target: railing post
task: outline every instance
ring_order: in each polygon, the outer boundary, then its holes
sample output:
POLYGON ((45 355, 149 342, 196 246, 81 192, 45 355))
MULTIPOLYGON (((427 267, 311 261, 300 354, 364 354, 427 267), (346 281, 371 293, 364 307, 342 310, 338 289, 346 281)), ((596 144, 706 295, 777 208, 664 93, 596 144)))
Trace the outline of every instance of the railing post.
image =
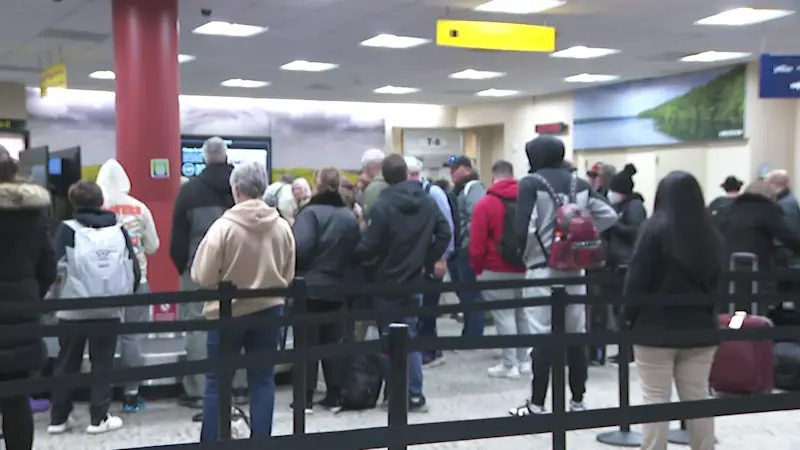
MULTIPOLYGON (((564 286, 553 286, 551 290, 551 339, 547 346, 551 349, 552 365, 552 377, 553 415, 557 424, 563 423, 561 419, 566 412, 565 394, 566 386, 565 366, 567 346, 563 344, 566 327, 566 315, 567 303, 569 299, 564 286)), ((563 427, 555 426, 552 432, 552 450, 566 450, 566 431, 563 427)))
MULTIPOLYGON (((408 422, 408 411, 409 399, 408 395, 409 385, 408 369, 409 347, 409 326, 404 323, 393 323, 389 325, 388 342, 388 349, 389 369, 387 374, 388 404, 388 427, 390 431, 389 440, 391 442, 404 436, 408 422)), ((404 443, 389 445, 388 450, 407 450, 407 445, 404 443)))
POLYGON ((232 301, 235 289, 234 285, 230 282, 224 282, 219 285, 220 297, 219 331, 220 337, 220 355, 223 362, 218 369, 219 388, 218 393, 219 417, 219 440, 231 440, 232 395, 232 386, 235 368, 229 366, 228 361, 234 354, 238 355, 240 351, 232 352, 232 301))
POLYGON ((629 413, 630 403, 630 364, 627 362, 632 360, 631 350, 632 346, 627 343, 618 343, 618 387, 619 405, 618 414, 620 426, 618 430, 599 433, 596 437, 597 441, 604 444, 622 447, 640 447, 642 444, 642 437, 640 433, 631 431, 629 413))
MULTIPOLYGON (((293 347, 294 355, 292 367, 292 380, 293 396, 292 400, 293 410, 293 435, 302 435, 306 433, 306 422, 305 407, 308 400, 307 393, 309 389, 313 390, 315 386, 306 386, 307 372, 307 362, 306 353, 308 346, 308 323, 297 323, 292 325, 293 337, 293 347)), ((307 284, 303 277, 295 279, 292 286, 292 306, 290 314, 301 316, 305 315, 307 311, 307 284)))

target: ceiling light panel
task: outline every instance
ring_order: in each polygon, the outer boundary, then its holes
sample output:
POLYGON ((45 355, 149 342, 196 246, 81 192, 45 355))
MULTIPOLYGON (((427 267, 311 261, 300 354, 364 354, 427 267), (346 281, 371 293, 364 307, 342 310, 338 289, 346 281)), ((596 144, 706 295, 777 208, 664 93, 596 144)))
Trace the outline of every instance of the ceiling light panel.
POLYGON ((620 50, 604 48, 595 48, 583 46, 575 46, 550 54, 551 57, 562 58, 585 59, 589 59, 598 58, 618 53, 620 50))
POLYGON ((572 83, 587 83, 606 82, 615 80, 619 78, 619 77, 615 75, 593 74, 585 73, 575 75, 565 78, 564 81, 572 83))
POLYGON ((210 21, 194 29, 192 32, 196 34, 220 36, 233 37, 251 37, 266 32, 269 28, 259 26, 249 25, 219 21, 210 21))
POLYGON ((380 34, 360 43, 361 46, 370 47, 394 49, 406 49, 420 46, 430 43, 429 39, 388 34, 380 34))
POLYGON ((679 60, 683 62, 715 62, 732 60, 745 58, 751 55, 751 53, 743 52, 732 52, 710 51, 700 53, 686 56, 679 60))
POLYGON ((94 79, 109 80, 114 80, 115 78, 115 73, 112 71, 95 71, 90 74, 89 77, 94 79))
POLYGON ((454 79, 473 80, 481 80, 497 78, 505 76, 506 74, 501 72, 485 71, 470 69, 469 69, 451 74, 449 77, 454 79))
POLYGON ((505 97, 517 95, 521 92, 514 90, 497 89, 491 88, 493 89, 489 89, 477 92, 475 95, 483 97, 505 97))
POLYGON ((178 56, 178 61, 179 63, 183 63, 190 62, 196 59, 196 57, 192 55, 180 54, 178 56))
POLYGON ((534 14, 562 6, 566 4, 566 0, 492 0, 474 8, 475 11, 513 14, 534 14))
POLYGON ((227 87, 246 88, 259 88, 269 86, 270 84, 269 82, 256 80, 249 80, 237 78, 233 79, 229 79, 221 82, 221 86, 227 87))
POLYGON ((418 92, 421 90, 419 88, 407 87, 400 87, 388 85, 380 88, 375 89, 374 92, 378 94, 403 95, 418 92))
POLYGON ((789 10, 769 9, 758 9, 745 7, 728 10, 696 21, 695 24, 700 25, 733 26, 745 26, 765 22, 782 18, 794 14, 794 11, 789 10))
POLYGON ((339 65, 337 64, 321 62, 316 62, 301 60, 296 60, 281 66, 281 70, 294 71, 317 72, 323 72, 337 68, 339 65))

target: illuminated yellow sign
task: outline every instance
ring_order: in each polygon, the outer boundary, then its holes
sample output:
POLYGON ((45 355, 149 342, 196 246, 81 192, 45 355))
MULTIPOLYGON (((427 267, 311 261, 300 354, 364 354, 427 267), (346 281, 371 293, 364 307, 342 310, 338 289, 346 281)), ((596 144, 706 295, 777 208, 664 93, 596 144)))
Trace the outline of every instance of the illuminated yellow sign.
POLYGON ((556 30, 552 27, 514 23, 475 21, 447 20, 437 20, 436 44, 442 46, 475 49, 505 51, 534 52, 544 52, 549 53, 555 51, 556 30))
POLYGON ((48 88, 67 88, 67 70, 65 62, 60 62, 43 70, 40 75, 40 97, 46 97, 48 88))

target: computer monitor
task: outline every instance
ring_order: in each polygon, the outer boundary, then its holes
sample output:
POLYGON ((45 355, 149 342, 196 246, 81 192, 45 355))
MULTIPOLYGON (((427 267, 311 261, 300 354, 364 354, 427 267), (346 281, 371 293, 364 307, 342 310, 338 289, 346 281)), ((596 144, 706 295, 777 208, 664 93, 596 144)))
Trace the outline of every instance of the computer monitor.
MULTIPOLYGON (((218 136, 225 141, 228 148, 228 161, 231 165, 235 166, 245 162, 258 161, 266 165, 268 180, 272 180, 271 165, 271 137, 244 137, 218 136)), ((205 168, 202 152, 203 143, 213 136, 181 135, 181 175, 189 178, 200 174, 205 168)))
POLYGON ((49 181, 47 173, 49 154, 49 146, 41 146, 39 147, 29 148, 19 152, 20 170, 20 174, 38 184, 49 189, 49 181))
POLYGON ((47 172, 54 208, 54 219, 58 221, 68 220, 72 218, 73 213, 73 209, 68 197, 68 193, 70 186, 81 180, 81 147, 77 146, 64 149, 57 150, 50 152, 48 160, 47 172))

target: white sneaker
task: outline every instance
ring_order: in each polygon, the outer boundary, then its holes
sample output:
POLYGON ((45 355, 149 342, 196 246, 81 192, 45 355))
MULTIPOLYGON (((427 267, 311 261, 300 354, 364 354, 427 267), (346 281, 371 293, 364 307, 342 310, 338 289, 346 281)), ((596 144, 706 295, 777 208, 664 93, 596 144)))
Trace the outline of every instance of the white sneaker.
POLYGON ((573 412, 578 412, 585 411, 586 409, 585 403, 581 401, 582 402, 577 402, 573 400, 574 401, 570 401, 569 410, 573 412))
POLYGON ((532 363, 530 362, 522 362, 519 367, 519 371, 521 374, 528 375, 532 374, 532 363))
POLYGON ((519 368, 515 366, 510 368, 503 365, 504 364, 499 364, 488 369, 487 372, 490 377, 500 378, 517 379, 520 377, 520 372, 519 368))
POLYGON ((519 407, 509 409, 509 415, 519 417, 523 416, 536 415, 548 414, 548 411, 542 406, 534 405, 528 401, 523 405, 519 407))
POLYGON ((87 426, 86 431, 89 434, 100 434, 120 429, 123 425, 123 422, 121 418, 109 414, 97 425, 91 425, 87 426))
POLYGON ((75 424, 74 419, 70 416, 65 423, 59 424, 54 425, 52 424, 47 427, 47 433, 52 434, 62 434, 68 431, 73 428, 75 424))

